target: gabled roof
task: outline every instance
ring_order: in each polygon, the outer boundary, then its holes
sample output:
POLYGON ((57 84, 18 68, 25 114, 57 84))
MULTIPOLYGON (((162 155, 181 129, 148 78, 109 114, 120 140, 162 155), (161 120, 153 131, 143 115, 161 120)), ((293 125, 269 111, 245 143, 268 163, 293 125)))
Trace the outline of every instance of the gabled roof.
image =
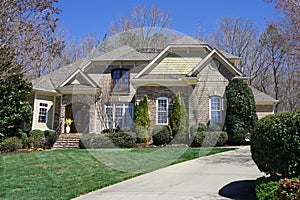
POLYGON ((84 78, 89 84, 91 86, 96 88, 97 86, 97 84, 86 74, 80 69, 79 68, 74 72, 72 73, 74 74, 72 74, 64 81, 59 85, 59 87, 63 87, 67 85, 67 84, 71 84, 69 82, 73 79, 74 79, 78 76, 80 76, 84 78))
POLYGON ((82 60, 78 60, 73 63, 60 68, 57 70, 46 75, 40 77, 34 80, 32 80, 33 90, 40 90, 48 92, 55 92, 55 88, 56 88, 71 75, 79 68, 82 68, 87 62, 87 60, 85 59, 80 59, 82 60))
POLYGON ((185 36, 177 40, 170 44, 173 45, 193 45, 197 44, 195 45, 204 44, 201 41, 195 38, 189 36, 185 36))
POLYGON ((139 52, 127 45, 125 45, 121 47, 117 49, 116 49, 104 54, 93 59, 91 60, 94 61, 148 61, 152 58, 150 58, 139 52))
POLYGON ((244 76, 244 75, 239 69, 232 65, 222 53, 216 49, 213 49, 194 69, 187 74, 189 76, 191 76, 196 73, 201 71, 213 57, 213 56, 217 56, 221 61, 225 63, 225 67, 227 67, 230 71, 235 73, 240 76, 244 76))
POLYGON ((253 93, 255 100, 256 103, 264 102, 264 103, 268 102, 270 103, 274 103, 272 104, 279 102, 279 101, 272 97, 262 92, 251 86, 249 86, 251 89, 253 93))

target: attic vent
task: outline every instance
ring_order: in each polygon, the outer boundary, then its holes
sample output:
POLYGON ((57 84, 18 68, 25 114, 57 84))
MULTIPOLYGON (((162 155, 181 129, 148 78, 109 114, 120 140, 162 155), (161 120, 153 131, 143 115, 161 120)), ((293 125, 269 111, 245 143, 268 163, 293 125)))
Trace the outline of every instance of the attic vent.
POLYGON ((143 53, 158 53, 162 52, 162 49, 150 48, 139 48, 141 49, 136 49, 138 52, 143 53))

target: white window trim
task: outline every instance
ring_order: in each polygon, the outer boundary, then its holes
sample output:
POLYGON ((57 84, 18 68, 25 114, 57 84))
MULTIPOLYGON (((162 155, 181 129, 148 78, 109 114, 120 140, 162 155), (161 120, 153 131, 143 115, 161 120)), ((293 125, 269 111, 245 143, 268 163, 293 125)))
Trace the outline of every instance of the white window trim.
POLYGON ((210 96, 209 99, 209 117, 210 123, 212 118, 211 114, 212 110, 211 105, 211 99, 214 98, 219 98, 220 100, 220 115, 221 123, 223 123, 223 98, 221 96, 213 95, 215 96, 210 96))
MULTIPOLYGON (((115 125, 116 117, 116 108, 122 108, 122 122, 121 126, 123 126, 125 123, 125 118, 124 116, 126 112, 126 108, 130 109, 131 103, 122 103, 120 104, 108 104, 110 105, 106 104, 104 105, 105 107, 105 128, 108 128, 109 126, 108 122, 109 122, 106 118, 106 113, 107 113, 106 109, 108 108, 112 108, 112 121, 114 124, 113 123, 113 128, 117 128, 115 127, 116 123, 115 125)), ((133 116, 134 112, 134 106, 132 105, 133 108, 132 111, 131 115, 133 116)), ((133 122, 133 119, 132 120, 133 122)))
POLYGON ((168 111, 169 107, 168 102, 168 98, 164 97, 158 97, 156 101, 156 125, 168 125, 168 111), (166 123, 159 123, 158 120, 158 101, 160 100, 166 100, 166 108, 167 106, 166 113, 167 119, 166 123))
POLYGON ((37 122, 40 124, 47 124, 48 120, 48 107, 49 106, 48 103, 43 102, 39 102, 38 111, 38 115, 37 122), (39 122, 40 112, 40 108, 46 108, 46 117, 45 122, 39 122), (44 104, 46 104, 47 106, 47 107, 42 106, 40 105, 41 103, 44 104))

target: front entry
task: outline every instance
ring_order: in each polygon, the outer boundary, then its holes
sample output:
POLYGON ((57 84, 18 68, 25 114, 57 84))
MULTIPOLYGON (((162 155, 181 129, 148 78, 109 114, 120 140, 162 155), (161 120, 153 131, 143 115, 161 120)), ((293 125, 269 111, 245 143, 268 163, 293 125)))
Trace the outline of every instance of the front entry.
POLYGON ((90 116, 90 106, 86 104, 80 103, 72 103, 66 107, 66 118, 70 118, 74 121, 73 122, 71 125, 71 133, 87 133, 89 132, 90 116))

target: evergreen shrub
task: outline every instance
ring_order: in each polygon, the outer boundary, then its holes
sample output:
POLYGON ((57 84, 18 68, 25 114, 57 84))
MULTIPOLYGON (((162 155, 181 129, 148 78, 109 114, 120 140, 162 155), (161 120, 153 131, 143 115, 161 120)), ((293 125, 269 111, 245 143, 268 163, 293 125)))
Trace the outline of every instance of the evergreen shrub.
POLYGON ((152 136, 153 140, 153 144, 158 146, 163 145, 165 145, 169 143, 170 141, 170 132, 168 126, 162 125, 157 125, 159 126, 155 126, 154 130, 153 128, 152 136))
POLYGON ((11 137, 6 139, 0 143, 0 151, 6 152, 10 152, 15 151, 22 148, 23 144, 22 146, 22 140, 15 136, 13 137, 11 137))
POLYGON ((256 114, 256 108, 253 94, 251 88, 247 84, 247 83, 240 79, 232 79, 226 88, 226 92, 225 90, 227 104, 226 109, 225 127, 228 135, 228 143, 235 145, 246 144, 248 143, 247 139, 248 139, 251 132, 257 122, 258 118, 256 114))
POLYGON ((300 174, 300 109, 299 111, 279 113, 272 115, 267 116, 259 120, 259 121, 255 127, 251 136, 251 151, 253 160, 261 171, 274 176, 290 177, 296 175, 296 176, 300 174))

